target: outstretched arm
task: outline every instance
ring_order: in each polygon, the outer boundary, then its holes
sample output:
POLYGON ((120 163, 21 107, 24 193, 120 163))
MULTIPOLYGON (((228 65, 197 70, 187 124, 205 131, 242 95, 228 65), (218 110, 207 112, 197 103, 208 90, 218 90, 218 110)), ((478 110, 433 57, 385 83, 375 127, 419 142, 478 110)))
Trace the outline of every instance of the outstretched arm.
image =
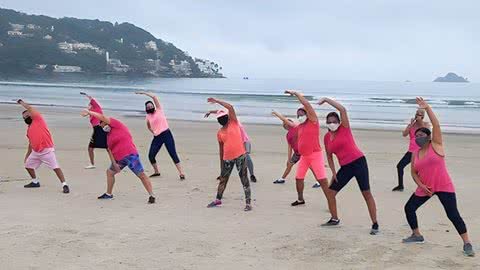
POLYGON ((37 112, 35 108, 29 104, 23 101, 22 99, 18 99, 17 102, 19 104, 23 107, 28 111, 30 112, 30 114, 37 112))
POLYGON ((285 93, 290 95, 293 96, 297 97, 297 98, 304 107, 307 113, 307 116, 309 120, 313 122, 317 122, 318 120, 317 114, 316 113, 314 109, 308 100, 300 93, 293 90, 286 90, 285 93))
POLYGON ((274 110, 272 112, 272 115, 278 118, 282 121, 284 125, 286 125, 290 127, 294 127, 296 125, 290 121, 283 115, 274 110))
POLYGON ((329 98, 323 98, 319 100, 318 104, 321 105, 325 103, 326 103, 332 106, 340 112, 341 119, 341 123, 345 128, 349 128, 350 126, 349 120, 346 108, 338 102, 329 98))
POLYGON ((136 93, 134 94, 145 95, 153 99, 155 106, 155 107, 160 109, 161 107, 159 100, 157 96, 150 92, 140 91, 136 91, 138 92, 134 92, 136 93))
POLYGON ((218 110, 211 110, 207 112, 204 116, 204 118, 208 118, 211 114, 217 114, 218 112, 218 110))
POLYGON ((228 111, 229 119, 234 121, 238 121, 237 118, 236 113, 234 109, 233 105, 222 100, 216 99, 211 97, 207 99, 207 102, 211 103, 215 103, 220 105, 227 109, 228 111))
POLYGON ((416 101, 420 108, 425 110, 432 124, 432 142, 442 147, 443 143, 442 133, 439 121, 429 104, 421 97, 417 97, 416 101))
POLYGON ((110 124, 110 118, 105 116, 106 115, 100 114, 92 111, 86 110, 82 110, 84 111, 80 114, 84 117, 89 116, 91 116, 107 124, 110 124))
POLYGON ((94 98, 84 92, 80 92, 80 95, 82 95, 86 97, 90 100, 91 100, 94 98))

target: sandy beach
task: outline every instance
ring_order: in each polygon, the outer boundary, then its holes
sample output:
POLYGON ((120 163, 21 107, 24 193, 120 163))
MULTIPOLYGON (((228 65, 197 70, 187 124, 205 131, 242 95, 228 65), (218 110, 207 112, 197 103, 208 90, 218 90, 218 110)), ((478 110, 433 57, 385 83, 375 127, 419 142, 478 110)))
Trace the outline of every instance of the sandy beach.
MULTIPOLYGON (((322 190, 310 188, 314 182, 311 173, 306 181, 305 197, 307 204, 303 207, 292 208, 290 204, 296 197, 293 172, 285 185, 273 185, 272 181, 282 174, 286 160, 285 131, 278 125, 245 125, 253 144, 253 155, 258 183, 252 183, 253 212, 243 213, 243 190, 236 174, 232 174, 221 208, 211 210, 205 207, 214 197, 219 173, 218 146, 216 140, 217 122, 169 121, 188 180, 179 182, 175 168, 163 148, 158 157, 162 177, 152 179, 157 201, 156 205, 147 205, 147 195, 139 180, 127 169, 118 176, 114 191, 115 199, 110 201, 96 200, 106 189, 105 169, 109 166, 108 155, 103 150, 96 150, 97 170, 84 170, 88 158, 86 150, 91 132, 88 120, 80 117, 79 112, 67 109, 40 107, 55 139, 57 156, 71 189, 71 194, 62 194, 60 185, 53 172, 43 166, 38 172, 42 187, 35 190, 23 189, 29 179, 23 165, 27 142, 20 106, 0 105, 0 149, 3 158, 0 167, 0 269, 480 269, 480 259, 463 257, 461 241, 436 197, 418 211, 419 223, 427 242, 421 245, 404 245, 400 240, 411 233, 402 208, 416 186, 406 170, 406 190, 402 193, 391 192, 397 181, 395 166, 406 150, 408 141, 398 132, 354 130, 357 142, 368 158, 371 176, 370 182, 377 204, 381 235, 369 236, 370 221, 366 206, 354 180, 337 197, 342 226, 338 228, 319 227, 330 218, 322 190)), ((447 165, 456 187, 459 210, 467 225, 474 246, 480 252, 480 185, 478 171, 480 140, 478 136, 449 134, 444 136, 447 153, 447 165)), ((119 112, 106 112, 110 116, 117 117, 129 126, 147 172, 152 171, 147 158, 151 137, 142 117, 122 117, 119 112)))

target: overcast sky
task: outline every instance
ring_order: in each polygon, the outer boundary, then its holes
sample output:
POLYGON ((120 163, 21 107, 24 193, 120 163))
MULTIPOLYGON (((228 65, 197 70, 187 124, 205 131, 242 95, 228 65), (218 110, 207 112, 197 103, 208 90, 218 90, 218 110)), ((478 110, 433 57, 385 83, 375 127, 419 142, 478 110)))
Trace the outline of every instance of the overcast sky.
POLYGON ((147 30, 157 37, 173 43, 193 56, 212 60, 221 64, 226 75, 231 77, 294 78, 332 80, 429 81, 450 71, 469 78, 473 81, 480 81, 480 0, 453 1, 433 0, 413 0, 289 1, 246 0, 242 1, 208 0, 177 0, 173 1, 151 0, 122 1, 118 0, 81 0, 77 1, 53 0, 46 1, 30 0, 0 0, 0 6, 34 14, 41 14, 56 17, 75 17, 132 23, 147 30))

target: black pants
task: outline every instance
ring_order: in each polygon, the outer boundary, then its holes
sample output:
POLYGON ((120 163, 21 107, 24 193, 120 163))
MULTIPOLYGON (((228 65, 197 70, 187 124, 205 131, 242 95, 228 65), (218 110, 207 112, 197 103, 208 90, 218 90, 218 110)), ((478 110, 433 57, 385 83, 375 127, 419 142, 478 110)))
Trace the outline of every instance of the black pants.
MULTIPOLYGON (((467 229, 465 224, 458 211, 457 206, 456 197, 455 193, 445 192, 438 192, 433 195, 437 195, 444 208, 448 218, 454 225, 457 231, 460 235, 466 233, 467 229)), ((405 211, 406 217, 411 229, 413 230, 418 228, 417 218, 416 214, 416 210, 431 198, 427 196, 423 197, 415 196, 417 195, 413 194, 412 195, 406 204, 404 209, 405 211)))
POLYGON ((367 161, 365 157, 362 157, 354 161, 341 167, 337 173, 337 181, 333 181, 330 185, 329 188, 334 191, 338 192, 344 187, 345 187, 352 178, 355 177, 357 181, 359 187, 362 192, 370 190, 369 181, 369 171, 367 161))
POLYGON ((156 156, 160 150, 163 145, 164 143, 170 156, 174 163, 176 164, 180 163, 180 159, 179 159, 176 151, 175 142, 172 134, 170 130, 169 129, 154 137, 151 144, 149 152, 149 160, 152 164, 156 164, 156 156))
POLYGON ((406 166, 411 163, 412 156, 412 152, 406 152, 404 156, 402 158, 397 165, 398 181, 398 185, 402 187, 404 186, 403 183, 404 170, 406 166))

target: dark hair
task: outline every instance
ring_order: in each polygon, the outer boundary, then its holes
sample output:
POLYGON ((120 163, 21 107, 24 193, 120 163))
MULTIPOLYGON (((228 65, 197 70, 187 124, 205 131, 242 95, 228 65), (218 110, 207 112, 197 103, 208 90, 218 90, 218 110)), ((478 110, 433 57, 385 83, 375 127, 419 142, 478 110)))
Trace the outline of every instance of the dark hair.
MULTIPOLYGON (((154 103, 151 101, 146 101, 145 104, 146 107, 149 103, 150 104, 154 105, 154 103)), ((156 106, 154 106, 154 107, 155 107, 156 106)))
POLYGON ((306 115, 307 113, 307 111, 303 108, 299 108, 297 111, 297 115, 299 111, 303 111, 306 115))
POLYGON ((29 111, 27 110, 25 110, 21 113, 23 114, 29 111))
POLYGON ((431 133, 430 129, 426 128, 427 127, 423 127, 421 128, 420 128, 415 131, 415 136, 418 132, 422 132, 428 135, 426 136, 430 136, 431 134, 431 133))
POLYGON ((330 117, 335 117, 340 123, 340 120, 341 122, 340 117, 337 112, 331 112, 327 114, 326 118, 328 119, 330 117))

